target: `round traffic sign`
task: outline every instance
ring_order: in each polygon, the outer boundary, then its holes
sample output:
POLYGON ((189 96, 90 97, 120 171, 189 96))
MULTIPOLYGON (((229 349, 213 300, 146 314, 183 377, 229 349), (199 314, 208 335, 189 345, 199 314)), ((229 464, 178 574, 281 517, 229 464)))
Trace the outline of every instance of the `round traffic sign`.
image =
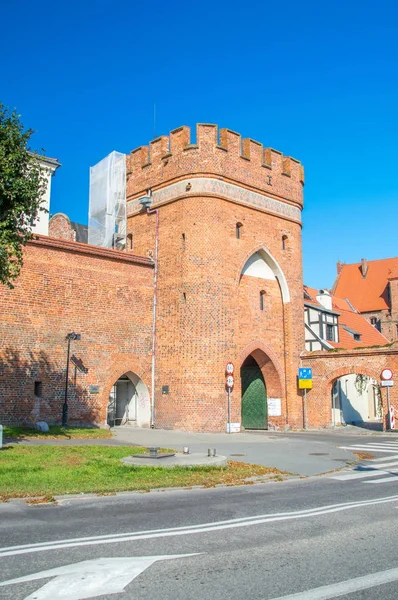
POLYGON ((234 384, 234 379, 232 375, 228 375, 226 379, 226 385, 228 388, 232 388, 234 384))
POLYGON ((381 375, 381 379, 384 380, 391 380, 393 376, 392 370, 388 368, 386 368, 382 370, 381 375))
POLYGON ((228 375, 232 375, 234 372, 234 366, 232 362, 228 362, 226 366, 226 371, 228 375))

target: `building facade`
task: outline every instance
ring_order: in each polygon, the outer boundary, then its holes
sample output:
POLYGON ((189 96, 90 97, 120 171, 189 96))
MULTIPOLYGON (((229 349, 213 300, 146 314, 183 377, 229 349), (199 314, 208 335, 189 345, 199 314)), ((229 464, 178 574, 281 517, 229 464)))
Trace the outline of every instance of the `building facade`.
POLYGON ((131 423, 155 427, 225 432, 228 418, 228 398, 225 382, 225 363, 234 363, 234 386, 230 395, 231 420, 238 428, 296 427, 301 425, 301 399, 297 390, 296 375, 303 344, 302 299, 301 214, 303 203, 303 168, 299 162, 232 131, 205 124, 197 126, 195 143, 191 140, 189 128, 182 127, 132 152, 127 158, 127 248, 123 251, 103 249, 76 242, 76 228, 70 226, 63 215, 55 215, 49 233, 64 240, 41 237, 27 247, 23 272, 14 290, 0 289, 1 301, 8 314, 0 323, 4 343, 0 359, 0 422, 31 422, 38 418, 59 422, 65 387, 66 335, 71 332, 81 333, 81 340, 72 343, 75 356, 69 379, 70 422, 89 422, 97 425, 131 423), (143 205, 142 198, 148 198, 149 211, 143 205))
POLYGON ((342 298, 347 298, 359 313, 365 316, 368 321, 391 342, 398 341, 398 258, 392 258, 370 261, 363 258, 360 263, 349 264, 337 263, 337 277, 333 287, 333 293, 342 298))

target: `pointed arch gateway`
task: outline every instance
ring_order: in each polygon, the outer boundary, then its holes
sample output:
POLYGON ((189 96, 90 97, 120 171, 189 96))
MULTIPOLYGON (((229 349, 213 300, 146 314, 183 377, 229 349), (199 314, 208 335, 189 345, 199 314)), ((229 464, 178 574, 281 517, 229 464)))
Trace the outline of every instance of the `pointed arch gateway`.
POLYGON ((242 360, 240 372, 241 382, 241 420, 243 429, 268 429, 268 408, 269 400, 279 401, 282 410, 282 400, 284 393, 280 371, 277 367, 277 360, 271 358, 272 352, 267 353, 264 349, 260 348, 262 342, 258 342, 251 345, 254 349, 248 348, 249 352, 244 354, 245 358, 242 360))
POLYGON ((263 246, 253 251, 245 260, 239 276, 239 331, 241 347, 245 348, 241 356, 240 367, 241 391, 241 421, 243 429, 268 429, 268 407, 270 403, 278 408, 273 410, 272 417, 281 417, 285 404, 285 361, 284 305, 290 302, 290 293, 284 273, 277 262, 263 246), (253 341, 248 343, 247 337, 253 341))

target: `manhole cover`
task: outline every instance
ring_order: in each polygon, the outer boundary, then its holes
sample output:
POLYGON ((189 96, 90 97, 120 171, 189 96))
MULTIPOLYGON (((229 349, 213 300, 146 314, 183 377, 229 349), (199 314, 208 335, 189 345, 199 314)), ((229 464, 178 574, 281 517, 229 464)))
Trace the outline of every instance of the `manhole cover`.
POLYGON ((230 456, 238 457, 242 457, 246 455, 245 454, 235 453, 234 454, 230 454, 230 456))
POLYGON ((329 455, 329 453, 315 452, 313 453, 309 453, 309 455, 318 456, 324 456, 329 455))

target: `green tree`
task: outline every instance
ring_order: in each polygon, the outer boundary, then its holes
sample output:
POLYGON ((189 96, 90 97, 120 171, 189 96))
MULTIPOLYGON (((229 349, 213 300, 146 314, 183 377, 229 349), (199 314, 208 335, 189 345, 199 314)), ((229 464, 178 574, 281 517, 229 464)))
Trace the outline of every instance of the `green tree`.
POLYGON ((29 147, 29 141, 34 131, 30 129, 25 130, 17 113, 8 109, 0 102, 0 283, 12 288, 12 282, 18 277, 23 261, 23 248, 32 237, 31 223, 40 210, 46 210, 41 206, 46 185, 46 178, 45 171, 40 165, 39 154, 32 152, 29 147))

